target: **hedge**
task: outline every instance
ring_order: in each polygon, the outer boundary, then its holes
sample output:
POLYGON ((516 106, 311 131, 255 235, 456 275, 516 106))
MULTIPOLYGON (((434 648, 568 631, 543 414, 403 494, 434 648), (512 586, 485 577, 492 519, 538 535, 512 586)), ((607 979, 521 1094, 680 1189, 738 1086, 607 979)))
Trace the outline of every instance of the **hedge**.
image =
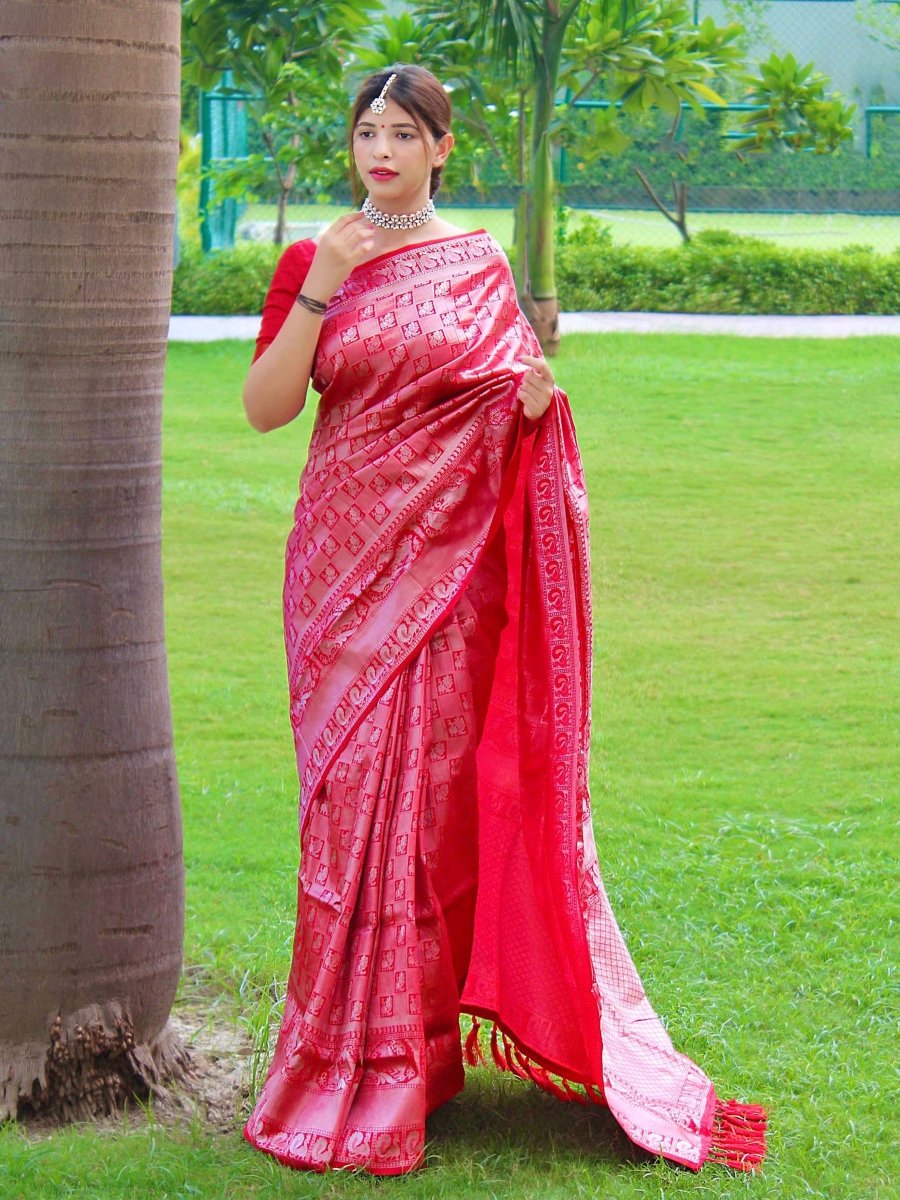
MULTIPOLYGON (((565 234, 557 249, 557 286, 562 311, 638 311, 770 314, 895 314, 900 312, 900 251, 882 255, 863 245, 834 250, 791 249, 719 230, 700 233, 686 246, 664 249, 613 244, 608 228, 593 219, 585 219, 574 234, 565 234)), ((249 244, 203 256, 193 249, 185 253, 174 275, 173 314, 259 314, 280 250, 272 245, 249 244)))
POLYGON ((587 218, 575 233, 567 237, 557 252, 557 287, 562 311, 646 311, 744 314, 895 314, 900 312, 900 250, 884 256, 865 246, 850 246, 835 250, 793 249, 719 230, 699 233, 686 245, 665 249, 614 244, 606 228, 587 218))
POLYGON ((284 248, 264 243, 247 242, 230 249, 203 255, 197 247, 191 246, 184 249, 174 273, 172 300, 172 314, 204 314, 227 315, 260 313, 278 259, 284 248))

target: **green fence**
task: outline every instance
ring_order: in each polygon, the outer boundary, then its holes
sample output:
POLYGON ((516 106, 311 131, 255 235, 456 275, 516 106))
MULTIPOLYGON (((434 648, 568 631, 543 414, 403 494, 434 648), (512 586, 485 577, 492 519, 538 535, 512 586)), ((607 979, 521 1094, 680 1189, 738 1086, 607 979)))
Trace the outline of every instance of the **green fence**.
POLYGON ((200 199, 201 237, 204 252, 234 245, 236 227, 244 205, 233 199, 217 200, 215 194, 215 180, 209 173, 214 166, 230 164, 247 156, 248 134, 246 95, 233 87, 230 72, 226 72, 215 89, 200 94, 200 125, 202 140, 200 199))

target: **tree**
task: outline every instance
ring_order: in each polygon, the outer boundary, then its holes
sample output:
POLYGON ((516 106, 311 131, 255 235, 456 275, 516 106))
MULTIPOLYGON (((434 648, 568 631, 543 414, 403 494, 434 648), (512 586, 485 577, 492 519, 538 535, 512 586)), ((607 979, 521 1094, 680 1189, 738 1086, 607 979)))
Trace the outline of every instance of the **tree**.
POLYGON ((212 86, 227 71, 232 72, 235 89, 246 93, 249 113, 259 129, 266 151, 231 169, 219 170, 216 177, 217 196, 245 198, 273 187, 277 190, 277 217, 274 240, 278 245, 284 241, 287 204, 300 185, 310 197, 337 180, 344 158, 334 153, 344 131, 348 98, 343 74, 353 41, 369 26, 374 12, 382 9, 379 0, 355 0, 351 3, 292 0, 268 4, 263 0, 184 0, 183 30, 186 77, 203 88, 212 86))
POLYGON ((826 93, 830 79, 816 70, 812 63, 801 66, 790 52, 781 58, 773 52, 766 61, 759 63, 759 76, 747 78, 748 98, 759 109, 742 114, 737 125, 745 135, 731 143, 735 151, 758 151, 775 149, 790 153, 810 149, 819 155, 831 153, 853 138, 852 119, 857 106, 845 105, 839 93, 826 93))
POLYGON ((678 121, 683 102, 700 109, 702 100, 721 101, 711 84, 717 74, 738 62, 731 45, 740 30, 736 25, 719 27, 708 17, 696 27, 683 0, 598 0, 540 1, 539 38, 526 34, 522 19, 529 4, 520 0, 481 0, 482 12, 493 17, 493 56, 498 65, 514 71, 522 53, 542 48, 535 62, 535 83, 530 135, 531 188, 522 195, 520 223, 525 228, 522 281, 527 311, 545 350, 554 350, 559 338, 553 237, 555 198, 551 151, 554 138, 560 136, 576 101, 603 84, 611 105, 598 113, 592 133, 593 151, 621 149, 628 142, 618 126, 621 116, 658 107, 678 121), (558 112, 556 101, 560 87, 567 89, 568 102, 558 112))
POLYGON ((68 1117, 111 1111, 133 1090, 145 1095, 190 1064, 167 1023, 181 968, 184 902, 180 812, 173 752, 164 642, 160 556, 160 427, 162 376, 168 325, 179 121, 179 2, 134 5, 49 1, 6 5, 0 53, 5 95, 0 111, 0 293, 4 297, 0 342, 0 505, 3 533, 0 646, 3 693, 0 727, 0 878, 4 887, 0 929, 0 1118, 37 1108, 68 1117))
MULTIPOLYGON (((775 151, 790 153, 809 150, 819 154, 831 154, 853 138, 852 120, 856 106, 845 106, 839 93, 826 93, 830 79, 816 71, 812 63, 801 67, 791 53, 781 57, 773 52, 768 59, 760 64, 756 75, 745 74, 741 77, 746 88, 745 100, 756 105, 755 109, 741 112, 736 122, 736 132, 744 134, 729 141, 728 147, 733 153, 775 151)), ((635 171, 654 205, 678 230, 684 242, 691 241, 687 226, 687 183, 671 176, 675 213, 669 211, 645 173, 636 166, 635 171)))

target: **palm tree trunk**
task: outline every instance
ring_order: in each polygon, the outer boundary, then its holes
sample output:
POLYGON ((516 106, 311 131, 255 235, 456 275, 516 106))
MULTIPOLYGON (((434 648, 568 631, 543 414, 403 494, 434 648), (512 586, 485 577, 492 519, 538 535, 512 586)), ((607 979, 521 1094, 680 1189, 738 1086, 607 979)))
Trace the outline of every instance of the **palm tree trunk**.
POLYGON ((527 184, 529 172, 527 142, 527 90, 520 87, 518 96, 516 173, 517 185, 517 198, 514 211, 513 244, 515 248, 515 280, 519 296, 524 297, 530 294, 528 263, 529 190, 527 184))
POLYGON ((543 59, 536 81, 531 143, 532 192, 529 213, 527 242, 529 287, 523 298, 523 307, 540 341, 545 356, 555 354, 560 342, 554 263, 554 211, 555 189, 552 167, 549 128, 554 112, 565 23, 555 18, 548 9, 544 17, 543 59))
POLYGON ((173 751, 163 627, 160 555, 160 439, 161 391, 170 297, 179 119, 179 0, 124 5, 82 0, 78 3, 7 3, 0 54, 5 99, 0 108, 0 448, 0 587, 3 711, 0 720, 0 1119, 40 1107, 68 1118, 112 1110, 132 1090, 145 1095, 190 1066, 187 1054, 166 1027, 181 967, 184 901, 180 811, 173 751))

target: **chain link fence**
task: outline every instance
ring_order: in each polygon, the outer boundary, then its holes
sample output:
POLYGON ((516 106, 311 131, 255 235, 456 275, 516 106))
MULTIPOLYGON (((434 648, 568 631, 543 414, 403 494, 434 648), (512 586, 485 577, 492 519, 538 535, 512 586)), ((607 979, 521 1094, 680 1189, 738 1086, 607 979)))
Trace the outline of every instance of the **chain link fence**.
MULTIPOLYGON (((811 63, 831 80, 830 87, 856 106, 853 142, 834 154, 767 152, 737 155, 728 145, 738 134, 742 106, 738 101, 725 110, 709 104, 703 118, 686 108, 673 137, 671 119, 654 114, 636 128, 634 142, 624 153, 588 164, 562 152, 558 166, 562 195, 567 206, 600 210, 622 240, 655 243, 679 236, 658 213, 636 170, 641 170, 658 196, 674 208, 674 189, 681 184, 687 191, 688 223, 694 229, 718 227, 802 245, 833 247, 862 243, 887 252, 900 247, 900 2, 879 0, 695 0, 695 21, 709 16, 721 24, 734 19, 746 26, 745 48, 750 64, 791 53, 800 64, 811 63)), ((585 129, 591 114, 584 112, 585 129)))

